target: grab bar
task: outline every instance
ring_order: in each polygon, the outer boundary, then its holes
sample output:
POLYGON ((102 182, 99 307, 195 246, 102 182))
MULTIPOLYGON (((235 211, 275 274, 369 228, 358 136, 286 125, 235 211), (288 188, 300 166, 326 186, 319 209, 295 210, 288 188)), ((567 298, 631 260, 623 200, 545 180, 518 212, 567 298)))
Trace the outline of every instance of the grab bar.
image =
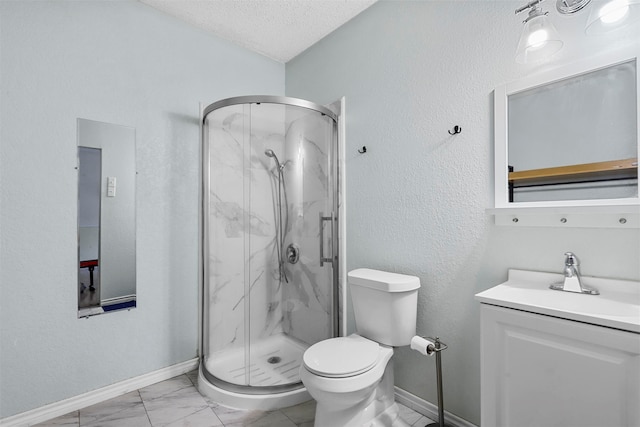
POLYGON ((334 219, 334 214, 335 213, 331 212, 331 216, 323 216, 323 212, 319 212, 319 242, 320 246, 319 251, 320 266, 322 267, 326 261, 328 263, 333 263, 333 257, 324 257, 324 225, 325 221, 330 221, 331 231, 331 236, 333 236, 334 219))

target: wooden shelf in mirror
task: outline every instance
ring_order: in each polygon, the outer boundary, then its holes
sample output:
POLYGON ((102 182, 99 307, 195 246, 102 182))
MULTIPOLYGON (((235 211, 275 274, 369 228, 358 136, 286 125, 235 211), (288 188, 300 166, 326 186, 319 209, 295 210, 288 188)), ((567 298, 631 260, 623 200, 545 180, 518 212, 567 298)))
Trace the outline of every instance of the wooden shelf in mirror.
POLYGON ((566 166, 509 172, 508 177, 509 184, 513 184, 513 187, 558 184, 581 182, 610 180, 619 179, 632 179, 638 177, 638 158, 630 158, 626 159, 573 165, 566 166))

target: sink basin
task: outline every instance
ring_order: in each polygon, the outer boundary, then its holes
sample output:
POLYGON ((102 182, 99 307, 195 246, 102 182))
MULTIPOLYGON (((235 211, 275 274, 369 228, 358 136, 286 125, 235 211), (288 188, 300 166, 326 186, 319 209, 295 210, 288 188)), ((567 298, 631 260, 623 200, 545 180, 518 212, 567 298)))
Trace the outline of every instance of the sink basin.
POLYGON ((506 282, 475 295, 479 302, 515 309, 629 331, 640 333, 640 282, 582 276, 582 283, 600 290, 600 295, 589 295, 548 289, 551 283, 563 280, 564 276, 560 274, 510 269, 506 282))

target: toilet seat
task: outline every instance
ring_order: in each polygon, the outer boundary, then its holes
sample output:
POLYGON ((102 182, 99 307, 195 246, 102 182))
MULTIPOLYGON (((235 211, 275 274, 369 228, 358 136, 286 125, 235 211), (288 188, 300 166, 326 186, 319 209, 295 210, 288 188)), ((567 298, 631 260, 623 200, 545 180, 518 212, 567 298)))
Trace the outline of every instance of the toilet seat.
POLYGON ((303 362, 305 367, 311 372, 322 377, 337 378, 343 378, 355 376, 363 373, 373 368, 377 361, 379 356, 379 344, 375 342, 356 335, 352 335, 347 337, 341 337, 329 339, 316 343, 306 350, 303 356, 303 362))

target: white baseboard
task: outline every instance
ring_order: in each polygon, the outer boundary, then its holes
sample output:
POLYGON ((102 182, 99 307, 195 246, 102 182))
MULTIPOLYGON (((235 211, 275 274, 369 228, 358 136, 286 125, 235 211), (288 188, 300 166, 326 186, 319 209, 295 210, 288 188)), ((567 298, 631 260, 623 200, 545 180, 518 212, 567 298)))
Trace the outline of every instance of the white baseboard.
POLYGON ((119 382, 57 402, 5 418, 0 420, 0 427, 22 427, 46 421, 66 414, 122 395, 130 392, 185 373, 197 368, 199 362, 198 357, 190 360, 119 382))
MULTIPOLYGON (((395 387, 395 395, 396 401, 433 420, 439 420, 438 408, 437 406, 412 394, 400 388, 395 387)), ((445 423, 453 427, 478 427, 473 424, 457 416, 450 413, 445 410, 444 415, 445 423)))

